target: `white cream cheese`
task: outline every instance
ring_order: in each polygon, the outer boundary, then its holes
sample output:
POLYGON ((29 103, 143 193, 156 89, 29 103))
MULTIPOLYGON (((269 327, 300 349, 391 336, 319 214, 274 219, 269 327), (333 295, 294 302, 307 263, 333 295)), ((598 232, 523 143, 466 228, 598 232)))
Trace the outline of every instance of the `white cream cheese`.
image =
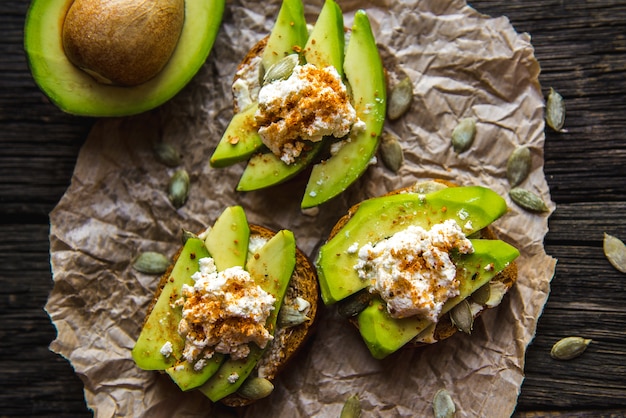
POLYGON ((173 350, 173 347, 171 342, 170 341, 166 341, 162 347, 161 346, 160 352, 164 357, 168 357, 172 354, 173 350))
POLYGON ((230 354, 233 359, 245 358, 249 353, 248 343, 252 342, 263 348, 272 337, 264 326, 276 299, 259 287, 245 270, 240 267, 233 267, 217 273, 213 258, 207 257, 199 260, 200 270, 191 277, 195 282, 193 286, 183 285, 182 292, 184 301, 182 313, 183 317, 179 324, 179 332, 185 339, 184 358, 191 364, 201 357, 210 358, 214 352, 230 354))
POLYGON ((240 112, 242 111, 257 101, 260 88, 259 74, 261 62, 261 55, 255 57, 236 71, 235 80, 232 86, 233 99, 240 112))
POLYGON ((312 64, 296 65, 291 75, 287 79, 274 81, 261 87, 258 96, 259 107, 255 116, 259 129, 259 135, 266 146, 286 163, 292 163, 296 157, 300 155, 304 147, 303 141, 318 142, 325 136, 345 137, 358 120, 355 109, 351 104, 347 90, 335 68, 331 66, 319 68, 312 64))
POLYGON ((385 302, 390 315, 397 318, 419 315, 433 322, 437 320, 444 303, 450 298, 459 294, 459 282, 456 278, 456 268, 449 255, 450 250, 455 249, 464 254, 473 252, 472 245, 454 220, 447 220, 443 223, 434 225, 429 231, 417 226, 411 226, 373 245, 367 244, 360 247, 358 251, 358 261, 354 267, 362 279, 371 281, 370 291, 378 293, 385 302))

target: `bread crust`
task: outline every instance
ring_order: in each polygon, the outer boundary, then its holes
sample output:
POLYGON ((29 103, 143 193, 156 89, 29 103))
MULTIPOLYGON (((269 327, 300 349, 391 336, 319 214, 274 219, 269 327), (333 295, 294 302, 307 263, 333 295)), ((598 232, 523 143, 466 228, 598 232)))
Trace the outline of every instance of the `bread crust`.
MULTIPOLYGON (((444 314, 438 321, 433 332, 433 337, 436 342, 444 340, 452 336, 458 331, 457 327, 453 325, 448 314, 444 314)), ((506 293, 513 285, 517 279, 517 263, 511 262, 508 266, 494 277, 491 281, 501 282, 506 288, 506 293)), ((343 227, 355 213, 361 203, 357 203, 350 208, 346 214, 339 219, 332 229, 327 240, 331 240, 343 227)), ((492 227, 487 227, 479 231, 480 238, 487 239, 498 239, 497 235, 492 227)), ((384 196, 388 196, 403 193, 416 193, 413 185, 388 192, 384 196)), ((416 338, 404 346, 406 347, 413 348, 431 344, 422 342, 416 338)), ((447 180, 435 179, 433 182, 441 184, 446 187, 458 187, 458 185, 447 180)), ((358 321, 353 317, 348 319, 354 326, 358 328, 358 321)), ((490 308, 486 307, 474 315, 474 319, 478 318, 485 310, 490 308)))
MULTIPOLYGON (((295 298, 299 297, 309 302, 310 306, 306 315, 308 319, 301 324, 282 329, 278 323, 275 335, 280 336, 270 342, 263 356, 255 368, 252 375, 257 375, 259 363, 264 365, 264 377, 272 382, 286 366, 288 363, 303 346, 313 333, 320 302, 320 294, 316 271, 313 265, 304 252, 296 247, 296 263, 283 304, 288 303, 295 298)), ((166 272, 162 275, 146 316, 145 323, 171 274, 172 270, 182 251, 182 246, 177 252, 166 272)), ((238 407, 249 405, 255 401, 233 393, 220 401, 227 406, 238 407)), ((250 223, 250 237, 260 237, 269 239, 277 233, 268 228, 250 223)))

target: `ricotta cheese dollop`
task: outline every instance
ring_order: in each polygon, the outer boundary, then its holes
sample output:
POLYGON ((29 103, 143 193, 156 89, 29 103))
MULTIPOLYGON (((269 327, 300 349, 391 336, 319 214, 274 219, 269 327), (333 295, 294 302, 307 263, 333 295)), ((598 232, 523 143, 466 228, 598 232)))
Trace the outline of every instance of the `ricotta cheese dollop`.
POLYGON ((208 257, 199 259, 200 270, 192 276, 194 286, 184 285, 182 289, 183 302, 182 317, 178 331, 185 339, 185 347, 182 356, 191 364, 202 358, 210 358, 215 352, 229 354, 234 359, 245 358, 249 353, 249 343, 253 342, 263 349, 273 337, 265 327, 266 320, 274 307, 275 298, 256 284, 247 271, 240 267, 233 267, 217 273, 213 258, 208 257))
POLYGON ((351 105, 346 87, 336 69, 332 66, 320 68, 312 64, 296 65, 289 78, 274 81, 263 86, 258 93, 259 108, 254 116, 259 127, 259 134, 264 144, 287 164, 292 163, 305 147, 303 140, 318 142, 325 136, 344 137, 349 133, 351 128, 358 120, 354 107, 351 105))
POLYGON ((450 298, 458 295, 460 282, 456 279, 456 268, 450 257, 450 252, 454 249, 464 254, 473 253, 472 243, 467 239, 458 224, 453 220, 447 220, 435 225, 429 230, 416 226, 411 226, 375 244, 365 244, 358 249, 358 261, 354 267, 362 279, 371 281, 370 291, 378 293, 386 303, 388 312, 392 317, 401 318, 419 315, 435 323, 444 304, 450 298))

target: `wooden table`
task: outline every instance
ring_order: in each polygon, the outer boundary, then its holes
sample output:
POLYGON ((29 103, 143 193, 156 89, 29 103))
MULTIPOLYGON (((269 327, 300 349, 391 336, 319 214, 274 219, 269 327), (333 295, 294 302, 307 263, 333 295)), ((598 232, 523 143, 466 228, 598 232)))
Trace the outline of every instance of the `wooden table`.
MULTIPOLYGON (((546 132, 545 171, 557 209, 551 218, 545 244, 547 253, 558 259, 551 295, 539 322, 537 336, 527 352, 526 375, 515 416, 626 416, 626 276, 611 267, 603 255, 602 243, 604 231, 626 240, 626 7, 625 1, 486 0, 470 2, 479 11, 494 16, 506 15, 519 32, 530 32, 542 70, 540 80, 545 93, 551 86, 560 91, 567 101, 567 133, 546 132), (549 350, 557 339, 572 334, 594 339, 585 355, 567 363, 550 359, 549 350)), ((43 308, 52 285, 49 261, 49 214, 68 186, 78 152, 94 120, 66 115, 49 103, 32 81, 23 50, 23 23, 29 0, 1 0, 0 5, 0 387, 0 416, 90 416, 83 399, 82 384, 67 361, 47 350, 56 332, 43 308)))

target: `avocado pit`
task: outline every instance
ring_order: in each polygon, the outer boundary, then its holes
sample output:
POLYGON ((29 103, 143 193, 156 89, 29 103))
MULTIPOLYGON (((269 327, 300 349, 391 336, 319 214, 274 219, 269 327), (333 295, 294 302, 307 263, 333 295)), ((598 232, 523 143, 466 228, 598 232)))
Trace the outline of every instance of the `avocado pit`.
POLYGON ((157 75, 168 62, 177 45, 185 21, 185 0, 74 0, 63 20, 62 37, 63 48, 68 59, 75 65, 89 74, 100 83, 131 87, 144 83, 157 75))

